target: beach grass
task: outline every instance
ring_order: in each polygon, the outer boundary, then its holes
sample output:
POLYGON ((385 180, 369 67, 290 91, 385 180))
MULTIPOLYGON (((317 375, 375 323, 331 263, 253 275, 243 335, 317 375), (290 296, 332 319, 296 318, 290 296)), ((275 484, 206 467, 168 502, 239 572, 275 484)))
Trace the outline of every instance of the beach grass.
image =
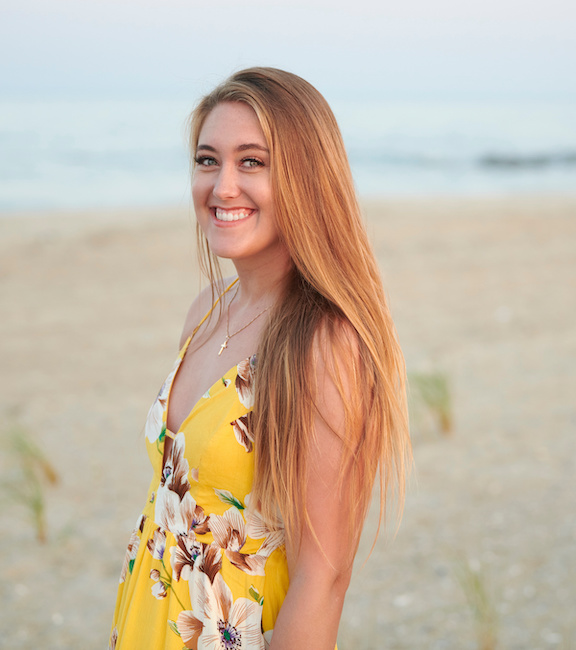
POLYGON ((485 571, 480 563, 463 559, 458 562, 455 572, 457 580, 465 596, 473 621, 478 650, 498 650, 498 630, 499 626, 498 615, 494 597, 490 589, 485 571))
POLYGON ((10 460, 8 471, 0 482, 0 497, 9 505, 16 505, 29 521, 33 527, 38 541, 42 543, 46 542, 47 536, 46 511, 46 488, 55 485, 59 482, 59 476, 56 470, 34 438, 25 428, 18 424, 13 424, 3 436, 3 445, 10 460))
POLYGON ((412 418, 417 426, 425 414, 431 416, 439 431, 446 435, 452 433, 453 425, 452 398, 448 376, 444 372, 437 371, 433 372, 408 372, 409 402, 412 418))

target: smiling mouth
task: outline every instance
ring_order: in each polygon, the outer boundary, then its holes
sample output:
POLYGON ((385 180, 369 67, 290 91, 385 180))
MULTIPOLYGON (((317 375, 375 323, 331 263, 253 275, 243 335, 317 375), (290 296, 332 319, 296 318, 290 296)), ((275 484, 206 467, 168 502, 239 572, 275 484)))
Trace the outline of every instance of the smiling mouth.
POLYGON ((226 210, 219 208, 213 208, 212 210, 215 217, 218 221, 230 222, 242 220, 250 216, 255 212, 251 209, 238 209, 226 210))

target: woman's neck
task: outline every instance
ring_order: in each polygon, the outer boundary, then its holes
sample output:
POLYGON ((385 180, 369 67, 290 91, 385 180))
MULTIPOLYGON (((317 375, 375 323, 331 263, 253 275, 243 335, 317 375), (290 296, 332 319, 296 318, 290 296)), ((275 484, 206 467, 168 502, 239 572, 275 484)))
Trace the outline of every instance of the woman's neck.
POLYGON ((283 293, 294 265, 288 255, 279 255, 271 264, 260 264, 246 263, 242 260, 233 261, 239 278, 238 297, 238 302, 248 307, 261 305, 265 303, 274 303, 283 293))

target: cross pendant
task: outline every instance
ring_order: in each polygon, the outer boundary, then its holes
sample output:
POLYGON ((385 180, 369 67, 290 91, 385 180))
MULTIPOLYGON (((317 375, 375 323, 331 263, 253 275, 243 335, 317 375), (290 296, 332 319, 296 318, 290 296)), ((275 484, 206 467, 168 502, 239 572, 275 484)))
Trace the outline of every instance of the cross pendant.
POLYGON ((224 350, 225 349, 227 348, 227 345, 229 338, 227 335, 226 339, 221 346, 219 352, 218 351, 218 356, 220 356, 224 350))

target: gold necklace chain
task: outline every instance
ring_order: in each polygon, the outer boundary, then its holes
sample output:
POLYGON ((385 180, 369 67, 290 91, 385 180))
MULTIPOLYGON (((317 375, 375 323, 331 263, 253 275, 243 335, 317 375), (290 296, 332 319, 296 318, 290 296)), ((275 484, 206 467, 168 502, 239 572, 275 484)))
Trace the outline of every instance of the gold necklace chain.
POLYGON ((229 332, 229 317, 230 307, 237 295, 239 290, 239 284, 237 289, 229 303, 227 310, 226 337, 224 341, 221 345, 218 354, 219 357, 227 347, 229 340, 244 330, 249 326, 267 311, 268 311, 271 305, 268 305, 265 309, 260 312, 251 320, 248 323, 231 334, 229 332))

